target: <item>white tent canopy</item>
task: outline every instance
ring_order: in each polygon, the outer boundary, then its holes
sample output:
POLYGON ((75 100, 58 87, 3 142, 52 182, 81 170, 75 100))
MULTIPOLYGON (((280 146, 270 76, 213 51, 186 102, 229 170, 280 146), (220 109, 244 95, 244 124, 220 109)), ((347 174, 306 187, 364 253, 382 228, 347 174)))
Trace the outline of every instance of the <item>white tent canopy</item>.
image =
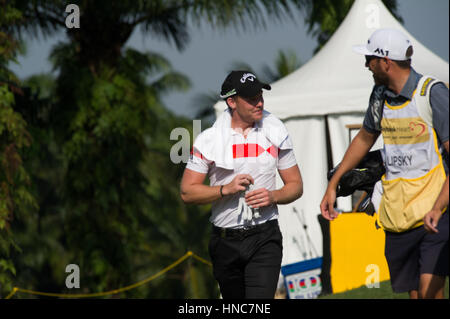
MULTIPOLYGON (((356 0, 346 18, 325 46, 307 63, 294 72, 272 84, 272 91, 264 91, 265 109, 282 119, 290 132, 294 145, 294 151, 303 177, 304 191, 302 198, 288 205, 279 205, 280 225, 283 235, 283 265, 292 263, 315 257, 322 256, 322 235, 317 217, 320 213, 319 205, 327 185, 326 175, 329 168, 328 158, 332 158, 332 166, 337 165, 341 160, 355 131, 351 131, 347 125, 352 124, 361 124, 366 110, 373 83, 372 74, 365 66, 364 56, 352 52, 352 46, 366 43, 372 32, 379 28, 395 28, 405 33, 411 41, 414 49, 412 60, 413 68, 420 73, 434 76, 446 82, 449 78, 448 64, 417 41, 390 13, 380 0, 356 0)), ((338 199, 338 208, 347 211, 351 210, 350 198, 338 199)), ((227 106, 221 101, 215 105, 216 114, 222 112, 227 106)), ((277 185, 282 185, 279 177, 277 185)))
POLYGON ((432 75, 448 82, 448 64, 417 41, 412 35, 408 33, 379 0, 357 0, 348 15, 339 28, 322 49, 306 64, 295 72, 276 82, 272 86, 272 90, 265 93, 265 102, 267 109, 283 119, 287 119, 290 117, 332 114, 355 111, 360 112, 365 110, 373 82, 371 72, 364 66, 365 62, 364 56, 352 52, 352 45, 365 44, 373 31, 381 27, 398 29, 405 33, 411 40, 414 50, 412 58, 412 65, 418 72, 432 75))

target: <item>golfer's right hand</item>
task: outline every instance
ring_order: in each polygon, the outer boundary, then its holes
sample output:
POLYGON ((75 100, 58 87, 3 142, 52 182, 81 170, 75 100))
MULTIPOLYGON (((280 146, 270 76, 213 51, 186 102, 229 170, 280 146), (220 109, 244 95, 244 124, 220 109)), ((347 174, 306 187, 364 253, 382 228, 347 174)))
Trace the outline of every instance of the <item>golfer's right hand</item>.
POLYGON ((251 184, 254 184, 254 179, 248 174, 240 174, 235 176, 233 180, 228 184, 223 187, 223 194, 225 195, 229 195, 237 193, 241 191, 245 191, 247 186, 251 184))
POLYGON ((331 221, 338 217, 338 213, 334 209, 334 204, 336 200, 336 191, 332 189, 327 189, 327 190, 321 202, 320 207, 321 213, 324 218, 330 221, 331 221))

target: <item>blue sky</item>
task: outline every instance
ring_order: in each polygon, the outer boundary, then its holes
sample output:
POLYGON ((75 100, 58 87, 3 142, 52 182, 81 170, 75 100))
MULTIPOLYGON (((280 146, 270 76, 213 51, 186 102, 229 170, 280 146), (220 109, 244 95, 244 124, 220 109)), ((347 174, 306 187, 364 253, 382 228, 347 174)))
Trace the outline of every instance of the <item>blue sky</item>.
MULTIPOLYGON (((191 41, 184 51, 179 52, 172 46, 144 35, 137 29, 130 39, 127 45, 143 51, 150 51, 157 52, 163 55, 171 62, 174 69, 187 75, 192 83, 192 87, 188 92, 180 93, 172 93, 164 98, 167 107, 176 113, 192 118, 196 109, 193 103, 193 99, 196 94, 219 90, 227 71, 234 61, 246 62, 256 70, 260 70, 264 63, 273 66, 278 50, 293 49, 304 64, 313 56, 313 51, 317 44, 316 40, 308 34, 302 15, 298 14, 298 21, 287 20, 282 23, 270 23, 265 30, 249 30, 245 32, 230 28, 223 31, 211 30, 206 25, 198 27, 192 26, 191 41)), ((399 7, 399 12, 404 21, 404 27, 419 41, 444 60, 449 61, 449 0, 397 0, 399 7)), ((27 53, 18 59, 20 65, 11 65, 12 70, 22 79, 33 74, 51 71, 51 65, 48 60, 51 49, 57 42, 67 40, 63 32, 51 38, 26 39, 27 53)))

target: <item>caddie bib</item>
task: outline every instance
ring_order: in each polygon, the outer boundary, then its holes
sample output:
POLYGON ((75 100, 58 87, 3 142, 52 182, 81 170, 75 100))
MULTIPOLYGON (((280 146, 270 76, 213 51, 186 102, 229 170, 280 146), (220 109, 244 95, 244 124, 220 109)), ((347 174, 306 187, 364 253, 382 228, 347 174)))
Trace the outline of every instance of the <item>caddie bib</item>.
POLYGON ((438 196, 445 181, 446 177, 435 131, 419 114, 417 105, 416 89, 411 100, 399 106, 392 106, 385 102, 383 109, 383 117, 381 121, 381 131, 383 136, 384 144, 386 173, 382 176, 383 194, 381 199, 378 217, 378 222, 385 230, 393 232, 403 232, 421 226, 423 217, 430 211, 438 196))

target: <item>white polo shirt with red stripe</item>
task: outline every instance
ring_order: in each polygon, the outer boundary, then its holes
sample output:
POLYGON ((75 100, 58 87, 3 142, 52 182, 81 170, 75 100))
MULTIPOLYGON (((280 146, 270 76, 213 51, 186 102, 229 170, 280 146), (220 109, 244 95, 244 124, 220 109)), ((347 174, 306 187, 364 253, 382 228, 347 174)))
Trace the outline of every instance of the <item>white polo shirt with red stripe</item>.
MULTIPOLYGON (((276 189, 276 174, 277 170, 283 170, 296 165, 296 159, 292 148, 284 149, 283 143, 288 143, 291 145, 289 136, 281 143, 279 148, 275 147, 266 137, 262 130, 256 125, 251 129, 246 138, 240 133, 234 130, 230 130, 232 138, 233 165, 234 169, 226 169, 216 166, 214 162, 205 157, 197 150, 193 148, 193 154, 187 164, 186 168, 200 173, 208 174, 209 180, 211 186, 225 185, 231 182, 236 175, 243 174, 248 174, 252 176, 254 180, 254 190, 262 188, 272 191, 276 189)), ((242 216, 238 211, 239 193, 226 196, 212 203, 212 213, 210 220, 216 227, 233 228, 240 228, 244 226, 260 224, 270 220, 278 218, 278 211, 276 203, 269 206, 260 208, 260 217, 244 223, 242 216)))

